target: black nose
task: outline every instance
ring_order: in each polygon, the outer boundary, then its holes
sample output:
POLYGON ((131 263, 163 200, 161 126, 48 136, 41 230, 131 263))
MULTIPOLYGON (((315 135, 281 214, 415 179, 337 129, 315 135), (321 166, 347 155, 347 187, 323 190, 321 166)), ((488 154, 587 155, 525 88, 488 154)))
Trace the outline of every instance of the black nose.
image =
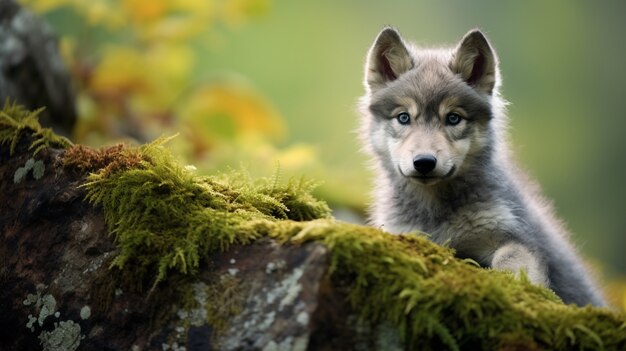
POLYGON ((414 167, 420 174, 425 175, 431 172, 436 166, 437 160, 434 156, 430 155, 419 155, 414 158, 413 163, 414 167))

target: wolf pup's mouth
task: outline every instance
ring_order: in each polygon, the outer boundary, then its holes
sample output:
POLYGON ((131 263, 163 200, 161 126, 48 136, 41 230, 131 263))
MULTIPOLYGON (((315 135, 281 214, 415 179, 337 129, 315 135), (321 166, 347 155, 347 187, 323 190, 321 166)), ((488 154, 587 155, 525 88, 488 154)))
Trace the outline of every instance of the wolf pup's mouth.
POLYGON ((403 173, 401 168, 398 165, 398 170, 401 175, 407 178, 413 179, 423 184, 433 184, 439 181, 451 178, 455 174, 456 167, 454 164, 449 171, 445 175, 441 176, 425 175, 407 175, 403 173))

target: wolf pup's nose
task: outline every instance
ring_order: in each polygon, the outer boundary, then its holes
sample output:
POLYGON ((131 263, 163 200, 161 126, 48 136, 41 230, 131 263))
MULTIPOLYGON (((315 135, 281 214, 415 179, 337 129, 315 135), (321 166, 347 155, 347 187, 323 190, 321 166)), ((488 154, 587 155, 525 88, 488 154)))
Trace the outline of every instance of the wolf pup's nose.
POLYGON ((429 173, 435 168, 437 161, 435 157, 431 155, 419 155, 414 158, 413 163, 414 167, 420 174, 425 175, 429 173))

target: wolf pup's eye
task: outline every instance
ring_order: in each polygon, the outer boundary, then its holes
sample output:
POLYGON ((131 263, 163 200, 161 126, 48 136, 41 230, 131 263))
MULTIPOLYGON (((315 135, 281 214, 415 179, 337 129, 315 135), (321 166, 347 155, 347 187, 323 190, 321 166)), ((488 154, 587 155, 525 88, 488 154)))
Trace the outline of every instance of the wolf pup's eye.
POLYGON ((397 117, 398 122, 403 125, 406 125, 410 123, 410 116, 408 113, 404 112, 401 112, 397 117))
POLYGON ((453 112, 446 114, 446 125, 450 125, 452 126, 456 125, 460 123, 462 119, 460 115, 457 113, 453 112))

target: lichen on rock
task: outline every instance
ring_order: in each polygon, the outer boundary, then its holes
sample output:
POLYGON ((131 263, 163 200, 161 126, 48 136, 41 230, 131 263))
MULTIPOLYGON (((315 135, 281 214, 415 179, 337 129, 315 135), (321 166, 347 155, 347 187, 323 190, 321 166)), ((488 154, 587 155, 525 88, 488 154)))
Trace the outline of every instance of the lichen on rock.
POLYGON ((71 321, 62 321, 58 323, 55 323, 55 328, 51 331, 42 331, 39 337, 43 351, 74 351, 79 347, 82 336, 81 335, 81 329, 80 325, 71 321))
POLYGON ((33 158, 29 158, 23 166, 17 168, 14 174, 14 178, 13 182, 16 184, 21 183, 26 177, 31 170, 33 177, 36 180, 40 179, 44 175, 45 169, 45 165, 42 160, 34 160, 33 158))
POLYGON ((91 308, 88 306, 86 305, 82 307, 80 311, 80 315, 81 319, 85 320, 90 318, 91 314, 91 308))
MULTIPOLYGON (((362 319, 375 325, 386 323, 396 328, 403 343, 409 347, 427 344, 457 350, 463 346, 488 349, 512 344, 510 335, 516 335, 518 340, 534 340, 541 345, 554 349, 585 348, 626 344, 624 333, 624 317, 604 309, 566 306, 552 292, 506 273, 483 269, 454 257, 453 251, 430 242, 424 235, 412 234, 394 236, 378 229, 338 222, 329 217, 327 206, 310 195, 311 183, 302 181, 279 185, 274 178, 254 182, 240 174, 203 177, 178 164, 159 141, 141 147, 141 154, 147 157, 137 168, 115 172, 91 174, 86 185, 90 201, 103 205, 108 222, 121 250, 113 265, 133 274, 153 274, 156 283, 173 274, 194 274, 201 261, 217 250, 226 250, 234 244, 246 244, 263 237, 269 237, 285 244, 322 243, 331 251, 330 275, 347 285, 349 303, 362 319)), ((283 297, 288 304, 290 294, 283 297)))
MULTIPOLYGON (((234 315, 242 300, 241 294, 219 294, 226 285, 198 277, 199 269, 210 270, 212 258, 218 253, 263 239, 280 244, 283 249, 313 244, 323 248, 327 288, 342 291, 358 325, 366 325, 374 334, 376 344, 408 349, 545 349, 558 350, 581 349, 626 349, 626 317, 606 309, 565 305, 550 291, 507 273, 480 268, 471 262, 455 258, 453 250, 434 244, 423 234, 392 235, 375 228, 343 223, 332 218, 327 205, 311 195, 314 182, 296 179, 282 185, 276 177, 254 180, 242 172, 208 176, 197 175, 194 168, 180 165, 164 146, 165 139, 135 148, 123 146, 95 151, 74 146, 65 153, 65 169, 85 173, 87 198, 101 208, 117 247, 110 271, 101 275, 103 291, 93 290, 93 303, 115 298, 117 291, 124 291, 124 298, 140 291, 154 297, 150 323, 171 322, 176 317, 170 306, 186 312, 202 307, 196 324, 225 325, 241 316, 234 315), (224 313, 213 304, 233 307, 224 313)), ((246 296, 247 313, 256 316, 254 328, 276 325, 288 310, 295 325, 301 326, 316 319, 310 310, 299 309, 294 296, 302 296, 300 267, 306 275, 304 264, 284 270, 277 260, 259 263, 259 274, 279 279, 277 283, 258 290, 256 296, 246 296), (275 307, 270 313, 256 315, 256 304, 275 307)), ((68 320, 42 335, 50 349, 61 340, 71 349, 80 337, 80 326, 68 320)), ((267 339, 255 346, 261 349, 302 348, 308 345, 307 335, 285 335, 279 340, 267 339)), ((182 336, 168 340, 167 347, 182 345, 187 324, 172 329, 182 336)), ((225 276, 236 282, 242 277, 244 268, 227 266, 225 276), (238 269, 236 276, 227 274, 228 269, 238 269)), ((36 304, 37 294, 26 299, 36 304)))
POLYGON ((27 323, 27 327, 32 331, 34 327, 34 322, 37 321, 38 325, 41 327, 47 317, 52 316, 56 316, 57 311, 56 310, 57 300, 50 294, 46 294, 42 295, 42 293, 46 288, 43 284, 39 284, 36 288, 36 294, 28 294, 26 298, 23 302, 23 305, 28 306, 33 306, 38 316, 37 318, 33 317, 29 318, 29 322, 27 323))

